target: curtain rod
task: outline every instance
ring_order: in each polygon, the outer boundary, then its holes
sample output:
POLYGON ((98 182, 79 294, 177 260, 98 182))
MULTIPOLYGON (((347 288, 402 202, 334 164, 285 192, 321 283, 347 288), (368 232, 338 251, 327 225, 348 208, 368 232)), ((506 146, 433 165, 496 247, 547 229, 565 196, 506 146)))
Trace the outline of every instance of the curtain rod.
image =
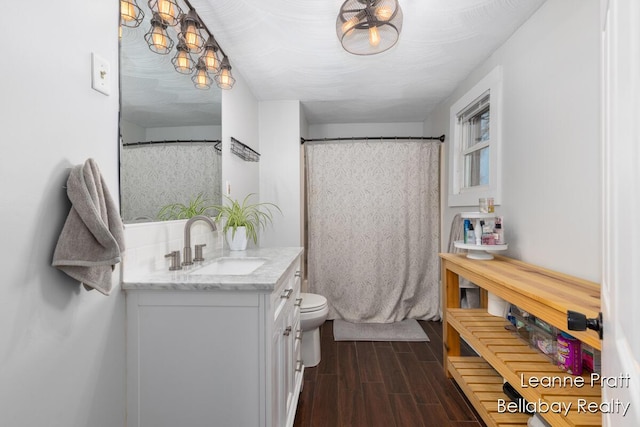
POLYGON ((310 139, 300 138, 302 145, 306 142, 314 142, 337 141, 344 141, 367 140, 437 140, 441 142, 445 142, 445 136, 444 134, 438 137, 397 137, 387 137, 383 136, 377 137, 346 137, 324 138, 310 139))
POLYGON ((221 140, 198 139, 194 140, 163 140, 143 141, 127 143, 122 143, 123 147, 130 146, 158 144, 185 143, 216 143, 216 144, 221 142, 221 140))

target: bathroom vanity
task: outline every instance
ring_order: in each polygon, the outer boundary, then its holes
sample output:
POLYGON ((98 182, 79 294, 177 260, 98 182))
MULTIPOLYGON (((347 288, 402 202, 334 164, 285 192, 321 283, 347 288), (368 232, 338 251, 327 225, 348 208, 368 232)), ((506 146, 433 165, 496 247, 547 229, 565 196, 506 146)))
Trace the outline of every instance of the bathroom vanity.
POLYGON ((233 253, 226 251, 185 269, 174 271, 164 270, 127 278, 123 285, 127 297, 127 427, 219 426, 250 427, 277 427, 293 425, 304 369, 300 355, 301 336, 300 317, 301 248, 262 248, 233 253))

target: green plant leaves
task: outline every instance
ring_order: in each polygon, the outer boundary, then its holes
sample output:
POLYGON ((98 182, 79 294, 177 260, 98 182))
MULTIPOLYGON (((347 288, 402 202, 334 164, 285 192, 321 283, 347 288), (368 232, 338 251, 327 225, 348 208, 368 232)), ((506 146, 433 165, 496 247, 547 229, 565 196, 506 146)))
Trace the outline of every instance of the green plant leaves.
POLYGON ((216 208, 212 205, 208 205, 209 200, 204 199, 203 194, 199 193, 196 197, 189 200, 188 204, 176 203, 163 206, 157 215, 157 219, 164 221, 169 220, 188 219, 197 215, 207 215, 216 208))
POLYGON ((210 207, 219 211, 216 217, 217 222, 222 218, 226 219, 223 229, 225 234, 230 227, 232 230, 233 237, 238 227, 245 226, 247 237, 257 243, 257 235, 260 228, 266 228, 272 221, 274 211, 282 212, 278 206, 272 203, 267 202, 257 203, 249 203, 249 198, 255 194, 250 192, 241 203, 226 196, 223 197, 230 203, 223 205, 215 205, 210 207))

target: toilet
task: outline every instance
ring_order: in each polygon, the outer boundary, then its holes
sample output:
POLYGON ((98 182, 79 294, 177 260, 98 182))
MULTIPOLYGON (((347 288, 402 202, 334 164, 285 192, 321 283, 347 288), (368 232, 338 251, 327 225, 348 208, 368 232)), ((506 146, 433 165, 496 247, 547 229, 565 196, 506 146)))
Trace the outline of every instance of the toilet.
POLYGON ((302 359, 305 367, 312 367, 318 365, 321 359, 320 336, 319 328, 325 321, 328 315, 329 310, 327 301, 325 297, 317 294, 307 293, 300 293, 302 300, 300 308, 300 316, 301 328, 303 332, 301 347, 302 359))

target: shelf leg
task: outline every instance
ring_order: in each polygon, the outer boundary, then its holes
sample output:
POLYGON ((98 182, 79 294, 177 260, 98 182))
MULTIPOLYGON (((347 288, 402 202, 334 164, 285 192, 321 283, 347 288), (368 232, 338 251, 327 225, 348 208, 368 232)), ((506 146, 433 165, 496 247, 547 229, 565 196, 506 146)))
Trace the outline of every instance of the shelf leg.
POLYGON ((452 377, 447 368, 447 362, 448 356, 460 356, 460 335, 453 327, 448 324, 447 319, 447 308, 460 308, 460 301, 459 278, 457 274, 447 269, 447 264, 445 260, 442 266, 442 296, 443 300, 442 304, 443 318, 443 366, 445 374, 448 378, 452 377))

